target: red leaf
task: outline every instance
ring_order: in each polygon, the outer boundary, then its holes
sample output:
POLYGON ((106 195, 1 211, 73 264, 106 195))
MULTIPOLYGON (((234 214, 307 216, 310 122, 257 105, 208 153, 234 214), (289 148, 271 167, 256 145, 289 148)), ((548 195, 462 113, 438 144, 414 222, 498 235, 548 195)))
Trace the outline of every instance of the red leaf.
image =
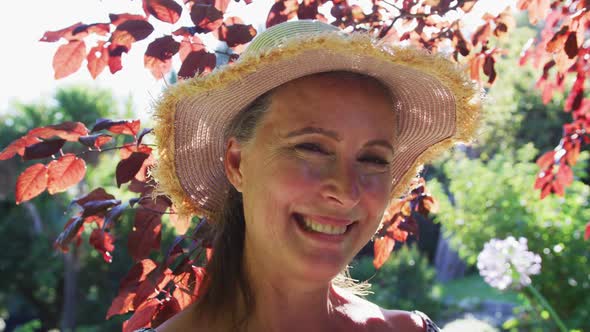
MULTIPOLYGON (((285 22, 290 19, 297 15, 298 7, 298 0, 279 0, 273 4, 267 16, 266 23, 266 28, 285 22)), ((338 3, 332 8, 337 8, 338 3)))
POLYGON ((107 130, 113 133, 118 134, 123 134, 135 136, 138 132, 140 128, 140 120, 134 120, 130 121, 121 121, 117 122, 110 126, 107 130))
POLYGON ((163 60, 153 57, 148 56, 144 56, 144 64, 145 68, 149 69, 155 79, 162 79, 165 74, 169 73, 172 67, 172 59, 163 60))
POLYGON ((453 45, 459 52, 462 56, 467 56, 470 52, 472 47, 470 43, 466 40, 460 30, 456 30, 453 34, 452 40, 453 44, 453 45))
POLYGON ((40 194, 47 188, 48 176, 48 171, 46 166, 42 164, 34 164, 26 169, 18 178, 16 184, 16 191, 15 193, 17 205, 33 198, 40 194))
POLYGON ((133 310, 133 301, 135 294, 126 290, 120 292, 117 296, 112 302, 107 312, 106 320, 115 315, 119 315, 124 314, 132 310, 133 310))
POLYGON ((191 52, 183 62, 179 71, 178 76, 182 78, 189 78, 199 74, 210 72, 215 68, 216 64, 216 58, 214 54, 207 52, 203 50, 199 50, 201 51, 191 52))
POLYGON ((225 13, 230 1, 231 0, 207 0, 211 3, 214 3, 214 6, 223 13, 225 13))
POLYGON ((483 67, 484 74, 488 76, 488 83, 491 84, 495 81, 497 75, 494 67, 495 61, 494 57, 491 55, 489 55, 485 57, 485 59, 483 67))
POLYGON ((181 43, 176 42, 171 36, 165 36, 155 40, 149 44, 144 57, 144 66, 150 70, 156 79, 160 79, 169 72, 172 66, 172 62, 171 60, 172 56, 178 52, 181 43))
POLYGON ((25 148, 25 152, 22 159, 27 160, 40 159, 49 157, 59 152, 63 146, 66 140, 60 139, 54 139, 40 142, 29 146, 25 148))
POLYGON ((552 53, 558 52, 558 51, 562 50, 567 39, 569 34, 569 26, 565 25, 566 26, 562 26, 560 30, 554 34, 550 41, 547 43, 546 47, 546 51, 552 53))
POLYGON ((472 42, 473 46, 477 46, 480 43, 484 44, 489 38, 490 37, 492 33, 491 26, 489 22, 486 22, 486 23, 479 27, 475 32, 472 37, 472 42))
POLYGON ((480 54, 475 56, 470 60, 469 59, 470 69, 470 78, 475 81, 480 81, 480 71, 483 65, 484 61, 484 56, 480 54))
POLYGON ((146 11, 146 15, 148 13, 154 16, 161 21, 173 24, 177 22, 181 15, 182 11, 182 7, 177 3, 173 0, 144 0, 144 7, 146 11))
POLYGON ((157 327, 176 314, 181 311, 181 307, 178 301, 174 296, 165 300, 159 308, 152 321, 152 327, 157 327))
POLYGON ((497 18, 495 18, 496 27, 494 30, 494 35, 498 37, 503 37, 509 32, 516 26, 516 22, 512 14, 512 9, 508 6, 504 11, 499 14, 497 18))
POLYGON ((399 228, 400 225, 403 221, 404 219, 399 212, 394 217, 394 222, 388 227, 386 231, 387 235, 396 241, 401 242, 406 242, 408 236, 408 232, 399 228))
POLYGON ((374 257, 373 264, 376 269, 379 269, 386 261, 389 257, 393 249, 395 244, 395 240, 388 236, 383 237, 379 238, 374 241, 374 257))
POLYGON ((120 150, 119 149, 121 159, 126 159, 130 157, 133 152, 140 152, 146 154, 151 154, 152 150, 151 148, 147 146, 142 144, 138 145, 131 143, 122 146, 120 150))
POLYGON ((587 241, 590 239, 590 222, 588 222, 585 227, 584 240, 587 241))
POLYGON ((147 277, 157 266, 153 260, 149 259, 144 259, 134 264, 125 277, 121 280, 119 290, 135 290, 136 287, 147 278, 147 277))
POLYGON ((556 181, 559 181, 561 185, 565 187, 570 185, 573 181, 574 177, 573 172, 570 167, 565 164, 561 164, 556 175, 556 181))
POLYGON ((299 6, 297 11, 297 15, 299 20, 308 19, 315 19, 318 14, 318 1, 316 0, 304 0, 299 6))
POLYGON ((170 59, 179 51, 180 43, 174 40, 172 36, 168 35, 156 39, 149 44, 145 53, 146 56, 154 57, 161 60, 166 60, 170 59))
POLYGON ((83 159, 78 158, 75 154, 67 154, 56 160, 53 161, 48 164, 48 177, 47 188, 49 193, 52 194, 62 192, 81 181, 83 179, 86 172, 86 165, 83 159))
POLYGON ((202 41, 196 36, 192 36, 188 37, 185 36, 181 42, 180 44, 179 53, 180 58, 183 63, 190 52, 194 52, 204 50, 204 45, 202 41))
POLYGON ((540 157, 538 159, 536 163, 541 169, 545 169, 549 167, 555 163, 555 155, 556 151, 552 150, 554 151, 549 151, 545 153, 540 157))
POLYGON ((161 304, 157 299, 151 299, 141 304, 131 318, 123 323, 123 332, 132 332, 139 329, 143 327, 150 327, 151 320, 161 304))
POLYGON ((63 78, 77 71, 80 67, 86 55, 86 47, 84 41, 71 41, 67 44, 61 45, 56 52, 53 59, 54 78, 57 79, 63 78))
POLYGON ((69 244, 76 240, 79 246, 81 239, 81 234, 84 228, 84 222, 83 218, 79 217, 73 217, 68 221, 64 227, 64 231, 58 236, 54 243, 54 248, 61 250, 63 252, 69 252, 69 244))
POLYGON ((129 158, 120 161, 117 166, 116 171, 116 175, 117 185, 119 188, 121 184, 128 182, 135 177, 142 167, 144 162, 150 155, 140 152, 133 152, 129 158))
POLYGON ((113 74, 122 69, 122 62, 121 57, 123 53, 127 53, 131 47, 131 42, 127 45, 123 45, 114 43, 111 43, 108 47, 109 52, 109 56, 108 63, 110 72, 113 74))
POLYGON ((96 227, 101 228, 103 228, 104 222, 104 218, 100 216, 92 215, 94 216, 91 216, 84 218, 84 223, 86 224, 91 223, 95 223, 96 227))
POLYGON ((197 29, 194 27, 182 27, 172 32, 172 35, 178 36, 182 36, 186 38, 191 37, 195 34, 197 33, 197 29))
POLYGON ((98 119, 95 124, 91 132, 94 132, 102 130, 107 130, 113 133, 118 134, 123 134, 135 136, 138 132, 140 128, 140 120, 123 120, 115 121, 108 119, 98 119))
POLYGON ((564 110, 568 112, 573 110, 575 111, 579 109, 582 103, 584 95, 584 85, 586 78, 585 72, 584 74, 578 74, 570 92, 565 102, 564 110))
POLYGON ((202 3, 196 3, 192 5, 190 16, 192 21, 197 28, 197 32, 201 33, 205 33, 213 31, 219 28, 223 22, 223 12, 216 8, 214 5, 202 3))
POLYGON ((154 29, 152 25, 148 22, 144 20, 127 20, 119 25, 116 30, 112 33, 111 40, 112 45, 120 45, 124 46, 127 50, 131 48, 132 43, 138 41, 142 40, 146 38, 152 33, 154 29))
POLYGON ((72 32, 77 28, 85 25, 80 22, 76 23, 71 26, 60 30, 54 31, 46 31, 43 36, 39 41, 44 42, 54 42, 58 41, 62 37, 68 40, 73 40, 73 36, 72 32))
POLYGON ((103 36, 107 35, 110 31, 110 27, 109 23, 95 23, 93 24, 87 25, 85 30, 89 33, 94 33, 98 35, 103 36))
POLYGON ((174 279, 177 287, 172 294, 172 295, 178 302, 182 310, 187 307, 194 302, 195 302, 198 297, 201 284, 205 274, 204 268, 191 265, 189 271, 185 272, 178 276, 174 279))
POLYGON ((171 281, 172 277, 171 270, 166 268, 164 271, 160 271, 160 269, 156 269, 142 282, 138 285, 135 296, 133 300, 133 305, 136 309, 144 302, 149 299, 156 297, 165 286, 171 281))
POLYGON ((119 149, 120 153, 121 159, 126 159, 130 157, 134 152, 143 153, 150 156, 146 159, 144 161, 140 168, 135 175, 135 179, 141 182, 147 182, 147 172, 148 168, 152 166, 155 162, 155 158, 152 154, 152 149, 147 146, 142 144, 138 145, 132 143, 124 145, 120 150, 119 149))
POLYGON ((0 154, 0 160, 6 160, 12 158, 16 154, 23 156, 26 148, 28 146, 41 142, 37 137, 32 137, 27 135, 20 138, 10 143, 0 154))
POLYGON ((106 232, 101 229, 94 229, 91 234, 89 239, 89 243, 98 251, 102 254, 104 260, 108 263, 112 263, 112 257, 111 253, 114 249, 113 238, 111 234, 106 232))
POLYGON ((575 140, 569 147, 567 150, 566 158, 567 162, 570 166, 572 166, 576 164, 580 153, 580 149, 581 145, 579 140, 575 140))
POLYGON ((108 48, 104 46, 104 41, 99 41, 97 46, 93 47, 89 52, 87 58, 87 67, 93 79, 94 79, 105 69, 109 62, 109 55, 108 48))
POLYGON ((220 33, 219 40, 224 41, 227 43, 229 47, 234 47, 238 45, 245 44, 251 41, 255 37, 257 33, 255 29, 251 25, 239 24, 227 25, 223 24, 220 29, 220 33))
POLYGON ((124 278, 120 282, 119 293, 110 306, 107 313, 106 319, 108 319, 114 315, 124 314, 135 309, 133 305, 133 301, 135 297, 137 288, 157 266, 151 259, 145 259, 138 262, 132 267, 124 278))
POLYGON ((136 261, 147 257, 152 249, 160 250, 161 224, 161 215, 154 212, 142 209, 138 209, 135 218, 133 230, 128 234, 128 245, 129 253, 136 261))
POLYGON ((109 194, 102 188, 98 188, 96 189, 95 189, 91 192, 81 197, 74 200, 73 203, 75 203, 82 207, 86 204, 92 201, 114 200, 115 198, 113 195, 109 194))
POLYGON ((106 214, 104 218, 104 227, 102 228, 106 229, 110 228, 110 224, 115 222, 119 219, 123 212, 127 209, 127 205, 118 205, 109 210, 106 214))
POLYGON ((33 137, 33 136, 45 139, 51 138, 55 136, 59 137, 67 141, 76 142, 80 136, 88 135, 88 130, 85 125, 79 122, 74 122, 68 121, 63 123, 55 125, 51 125, 43 127, 35 128, 29 131, 27 135, 33 137))
POLYGON ((105 200, 94 200, 87 202, 82 206, 83 210, 82 216, 85 217, 96 215, 102 216, 108 209, 114 206, 121 204, 121 200, 110 199, 105 200))
POLYGON ((112 136, 105 134, 93 134, 95 135, 83 136, 79 137, 79 142, 89 147, 93 147, 98 149, 105 144, 111 141, 112 140, 112 136))
POLYGON ((572 59, 578 55, 578 48, 577 37, 575 32, 570 32, 564 46, 565 51, 569 58, 572 59))
POLYGON ((109 14, 109 17, 112 25, 118 26, 123 23, 129 20, 144 20, 148 19, 145 16, 133 14, 123 13, 125 14, 109 14))

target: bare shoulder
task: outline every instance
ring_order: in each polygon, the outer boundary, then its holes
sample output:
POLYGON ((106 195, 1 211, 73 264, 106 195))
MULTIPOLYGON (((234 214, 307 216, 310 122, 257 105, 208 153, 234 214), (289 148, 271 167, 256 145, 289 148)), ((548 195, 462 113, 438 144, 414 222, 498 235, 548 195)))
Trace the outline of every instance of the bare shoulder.
POLYGON ((373 303, 367 300, 347 292, 341 290, 337 292, 341 295, 343 305, 336 308, 355 328, 346 329, 349 331, 356 330, 360 331, 381 332, 431 332, 426 327, 426 321, 417 313, 399 310, 390 310, 384 309, 373 303))
POLYGON ((157 332, 165 332, 186 331, 190 330, 195 332, 212 331, 211 326, 198 317, 195 306, 191 305, 186 308, 169 319, 161 325, 154 330, 157 332))
POLYGON ((388 323, 392 331, 417 332, 426 332, 426 324, 422 317, 418 314, 413 312, 398 310, 391 310, 381 309, 383 313, 384 318, 388 323))

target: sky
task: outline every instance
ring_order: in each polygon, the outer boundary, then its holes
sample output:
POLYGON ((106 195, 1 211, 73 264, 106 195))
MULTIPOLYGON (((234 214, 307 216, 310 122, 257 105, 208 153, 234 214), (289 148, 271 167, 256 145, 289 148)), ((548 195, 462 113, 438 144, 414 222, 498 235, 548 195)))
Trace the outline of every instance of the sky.
MULTIPOLYGON (((62 29, 80 21, 86 23, 109 22, 109 13, 143 13, 140 0, 52 0, 50 1, 12 1, 0 13, 0 35, 3 51, 0 56, 0 71, 4 78, 4 83, 0 85, 0 114, 12 111, 11 104, 15 102, 29 103, 34 102, 49 101, 57 88, 79 84, 83 84, 93 87, 110 88, 121 103, 131 95, 136 112, 145 115, 150 113, 151 102, 157 97, 164 87, 164 82, 155 80, 148 70, 143 68, 143 53, 153 36, 134 44, 132 50, 123 57, 123 70, 113 75, 107 69, 94 81, 82 63, 83 68, 74 74, 59 80, 53 79, 52 59, 57 47, 64 41, 53 43, 39 42, 45 31, 62 29)), ((256 28, 262 24, 274 0, 254 0, 249 6, 242 2, 231 1, 226 16, 236 15, 244 18, 246 24, 252 24, 256 28)), ((480 0, 471 20, 478 20, 485 11, 497 13, 515 0, 480 0)), ((168 33, 183 25, 192 25, 188 16, 183 15, 184 22, 180 22, 173 26, 167 24, 155 25, 156 31, 168 33)))

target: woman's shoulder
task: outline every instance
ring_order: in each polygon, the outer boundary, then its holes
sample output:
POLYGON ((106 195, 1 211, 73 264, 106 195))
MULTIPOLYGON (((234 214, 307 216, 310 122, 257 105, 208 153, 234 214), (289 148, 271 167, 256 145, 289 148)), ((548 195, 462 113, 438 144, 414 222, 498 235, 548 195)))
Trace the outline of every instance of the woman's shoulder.
POLYGON ((390 310, 382 309, 385 318, 393 329, 396 331, 437 332, 441 331, 435 323, 425 314, 416 310, 412 311, 390 310))
POLYGON ((340 310, 344 315, 365 326, 367 331, 380 332, 402 331, 405 332, 440 332, 440 330, 427 315, 419 311, 389 310, 381 307, 361 297, 357 296, 345 291, 338 292, 342 297, 344 306, 340 310))

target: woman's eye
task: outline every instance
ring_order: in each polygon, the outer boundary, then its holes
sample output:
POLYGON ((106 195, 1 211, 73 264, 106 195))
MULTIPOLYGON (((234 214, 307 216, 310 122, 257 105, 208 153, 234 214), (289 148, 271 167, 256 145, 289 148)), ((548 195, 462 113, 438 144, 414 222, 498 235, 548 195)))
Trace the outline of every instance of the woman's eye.
POLYGON ((377 165, 381 165, 385 166, 390 164, 388 161, 382 158, 378 157, 363 157, 358 161, 370 163, 377 165))
POLYGON ((294 148, 298 150, 301 150, 309 152, 324 154, 330 154, 324 150, 320 145, 313 143, 302 143, 301 144, 297 144, 294 148))

